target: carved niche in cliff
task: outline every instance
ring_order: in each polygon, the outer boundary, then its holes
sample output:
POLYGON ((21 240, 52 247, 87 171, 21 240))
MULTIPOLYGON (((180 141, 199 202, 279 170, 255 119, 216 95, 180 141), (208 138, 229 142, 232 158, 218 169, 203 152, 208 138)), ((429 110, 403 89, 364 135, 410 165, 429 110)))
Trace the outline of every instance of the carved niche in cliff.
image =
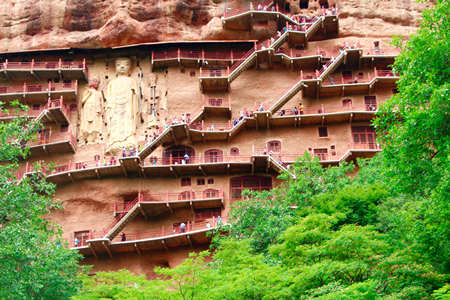
POLYGON ((110 154, 117 155, 122 148, 136 147, 136 131, 140 114, 138 100, 138 89, 137 82, 128 74, 131 70, 131 60, 128 58, 119 58, 115 60, 116 77, 108 83, 105 95, 106 99, 106 106, 105 113, 107 132, 107 147, 106 152, 110 154))
POLYGON ((99 84, 99 80, 96 78, 94 78, 89 81, 89 88, 84 94, 81 101, 82 107, 81 111, 80 130, 82 136, 86 141, 88 143, 93 143, 98 142, 98 139, 102 131, 102 107, 101 107, 103 98, 102 93, 98 90, 99 84))

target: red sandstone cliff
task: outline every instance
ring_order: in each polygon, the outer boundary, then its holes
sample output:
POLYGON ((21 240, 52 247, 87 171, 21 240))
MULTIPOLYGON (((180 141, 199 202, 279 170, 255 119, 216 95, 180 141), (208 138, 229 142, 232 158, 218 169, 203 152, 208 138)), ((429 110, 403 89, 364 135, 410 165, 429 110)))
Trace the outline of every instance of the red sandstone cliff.
MULTIPOLYGON (((225 6, 232 7, 245 6, 247 1, 236 0, 66 0, 5 0, 0 3, 0 52, 67 47, 107 47, 138 43, 177 40, 245 39, 256 37, 244 32, 223 31, 220 19, 225 6)), ((389 37, 393 35, 407 35, 415 30, 420 13, 426 5, 417 3, 413 0, 338 0, 340 16, 340 36, 377 37, 389 37)), ((318 5, 316 0, 310 0, 310 8, 313 12, 318 5)), ((298 1, 292 1, 292 12, 298 12, 298 1)))

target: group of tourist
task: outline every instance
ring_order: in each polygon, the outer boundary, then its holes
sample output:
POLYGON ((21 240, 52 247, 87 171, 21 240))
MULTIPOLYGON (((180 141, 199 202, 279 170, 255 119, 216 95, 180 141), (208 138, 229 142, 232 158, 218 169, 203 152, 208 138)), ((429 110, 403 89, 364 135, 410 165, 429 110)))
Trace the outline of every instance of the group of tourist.
MULTIPOLYGON (((294 106, 294 107, 291 111, 291 115, 303 115, 304 113, 304 108, 302 103, 301 102, 297 105, 299 106, 294 106)), ((281 109, 280 112, 280 116, 284 116, 286 115, 286 111, 285 109, 281 109)))

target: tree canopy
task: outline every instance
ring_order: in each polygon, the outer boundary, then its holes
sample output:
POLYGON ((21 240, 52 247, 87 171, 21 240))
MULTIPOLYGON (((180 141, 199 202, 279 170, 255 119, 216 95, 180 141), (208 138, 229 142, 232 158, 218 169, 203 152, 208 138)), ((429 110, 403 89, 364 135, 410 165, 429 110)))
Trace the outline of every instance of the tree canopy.
MULTIPOLYGON (((23 177, 18 176, 19 160, 27 157, 29 150, 25 144, 35 136, 36 131, 41 125, 35 121, 30 121, 25 117, 18 117, 8 122, 0 122, 0 160, 3 162, 0 167, 0 299, 67 299, 77 291, 80 284, 78 273, 80 269, 78 265, 79 255, 64 247, 65 243, 61 238, 61 232, 58 227, 45 219, 51 210, 60 208, 60 203, 53 198, 54 186, 43 179, 38 173, 23 177)), ((16 102, 9 104, 15 111, 25 109, 16 102)), ((0 110, 5 111, 4 104, 0 102, 0 110)))

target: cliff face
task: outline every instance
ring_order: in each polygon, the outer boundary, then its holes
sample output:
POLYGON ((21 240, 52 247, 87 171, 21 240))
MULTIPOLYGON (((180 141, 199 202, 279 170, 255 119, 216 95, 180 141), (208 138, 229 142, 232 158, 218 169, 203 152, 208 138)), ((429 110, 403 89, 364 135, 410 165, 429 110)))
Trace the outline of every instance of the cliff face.
MULTIPOLYGON (((148 42, 182 40, 238 39, 255 38, 255 36, 245 32, 223 31, 220 19, 225 7, 248 7, 247 1, 236 0, 71 0, 5 0, 0 3, 0 52, 68 47, 106 47, 148 42)), ((415 30, 421 12, 427 5, 417 3, 413 0, 340 0, 337 4, 339 8, 340 18, 340 36, 375 37, 389 37, 393 35, 408 35, 415 30)), ((310 0, 309 10, 300 11, 297 1, 291 1, 291 12, 304 14, 317 13, 318 0, 310 0)))

